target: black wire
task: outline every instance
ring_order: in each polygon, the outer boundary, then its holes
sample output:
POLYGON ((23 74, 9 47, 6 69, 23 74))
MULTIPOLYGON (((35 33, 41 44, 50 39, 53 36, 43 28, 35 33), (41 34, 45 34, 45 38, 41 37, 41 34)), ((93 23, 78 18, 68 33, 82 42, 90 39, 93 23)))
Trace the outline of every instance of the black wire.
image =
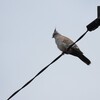
POLYGON ((88 29, 84 34, 79 37, 75 42, 68 47, 67 51, 74 45, 81 39, 85 36, 88 31, 88 29))
MULTIPOLYGON (((45 70, 52 64, 56 61, 63 55, 64 55, 64 52, 63 52, 49 64, 40 71, 31 79, 19 89, 12 94, 7 100, 9 100, 14 96, 20 91, 24 88, 30 83, 38 76, 45 70)), ((85 34, 89 31, 87 30, 84 34, 77 39, 73 44, 69 46, 67 50, 68 50, 76 43, 85 36, 85 34)))
POLYGON ((63 55, 65 54, 63 53, 62 53, 49 64, 40 71, 31 79, 19 89, 12 94, 7 100, 9 100, 14 96, 20 91, 24 88, 30 83, 38 76, 45 70, 52 64, 56 61, 63 55))

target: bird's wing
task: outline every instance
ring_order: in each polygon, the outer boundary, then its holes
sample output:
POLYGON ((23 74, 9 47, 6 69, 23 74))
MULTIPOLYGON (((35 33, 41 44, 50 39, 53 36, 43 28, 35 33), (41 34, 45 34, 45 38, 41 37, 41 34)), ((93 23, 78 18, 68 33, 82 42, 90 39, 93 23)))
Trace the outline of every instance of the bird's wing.
MULTIPOLYGON (((67 48, 72 44, 74 43, 72 40, 66 37, 63 37, 63 43, 66 47, 67 48)), ((82 53, 78 46, 75 44, 71 47, 73 50, 80 52, 81 53, 82 53)))
MULTIPOLYGON (((63 43, 68 47, 75 42, 72 41, 72 40, 64 36, 63 37, 63 43)), ((76 44, 72 46, 75 48, 79 48, 78 47, 76 44)))

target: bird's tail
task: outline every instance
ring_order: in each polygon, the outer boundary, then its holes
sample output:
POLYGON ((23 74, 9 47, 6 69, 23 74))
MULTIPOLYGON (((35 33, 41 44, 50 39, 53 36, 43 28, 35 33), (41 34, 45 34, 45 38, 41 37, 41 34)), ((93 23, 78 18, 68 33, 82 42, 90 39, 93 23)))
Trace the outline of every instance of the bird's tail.
POLYGON ((77 56, 82 60, 82 61, 88 65, 92 64, 91 63, 91 61, 86 57, 82 54, 77 56))

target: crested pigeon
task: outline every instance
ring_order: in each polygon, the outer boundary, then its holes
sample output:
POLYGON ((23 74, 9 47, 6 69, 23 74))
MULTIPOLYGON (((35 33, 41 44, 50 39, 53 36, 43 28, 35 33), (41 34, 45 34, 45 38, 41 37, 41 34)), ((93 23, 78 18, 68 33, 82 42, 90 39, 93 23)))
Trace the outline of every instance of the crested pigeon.
POLYGON ((86 57, 85 57, 83 53, 76 44, 72 46, 69 50, 67 50, 70 45, 74 43, 70 38, 69 40, 69 38, 62 35, 58 32, 57 32, 55 28, 52 38, 53 37, 54 38, 58 48, 64 53, 66 54, 70 54, 77 57, 82 60, 82 61, 88 65, 92 62, 86 57))

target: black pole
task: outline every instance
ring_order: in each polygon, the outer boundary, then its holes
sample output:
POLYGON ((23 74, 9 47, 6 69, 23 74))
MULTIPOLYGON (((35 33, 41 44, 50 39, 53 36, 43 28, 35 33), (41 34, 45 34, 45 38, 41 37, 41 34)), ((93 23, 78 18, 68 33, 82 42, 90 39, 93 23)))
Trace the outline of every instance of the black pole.
POLYGON ((97 18, 100 18, 100 6, 97 6, 97 18))

